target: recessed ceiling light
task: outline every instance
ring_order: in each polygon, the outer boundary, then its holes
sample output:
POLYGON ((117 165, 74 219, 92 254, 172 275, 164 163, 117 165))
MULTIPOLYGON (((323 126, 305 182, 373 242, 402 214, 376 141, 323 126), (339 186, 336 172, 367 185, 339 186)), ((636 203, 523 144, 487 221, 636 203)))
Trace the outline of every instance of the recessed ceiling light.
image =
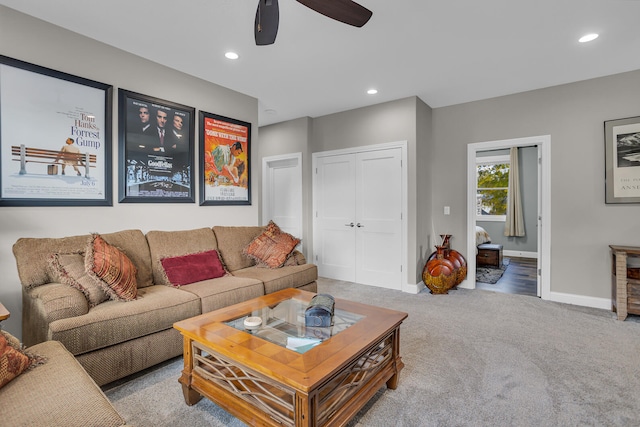
POLYGON ((378 93, 379 92, 375 89, 369 89, 367 92, 368 94, 373 95, 378 93))
POLYGON ((239 58, 239 55, 237 53, 230 51, 228 52, 226 52, 225 55, 226 58, 234 60, 239 58))
POLYGON ((580 43, 584 43, 592 41, 596 39, 599 35, 595 33, 590 33, 592 34, 587 34, 581 37, 579 40, 580 43))

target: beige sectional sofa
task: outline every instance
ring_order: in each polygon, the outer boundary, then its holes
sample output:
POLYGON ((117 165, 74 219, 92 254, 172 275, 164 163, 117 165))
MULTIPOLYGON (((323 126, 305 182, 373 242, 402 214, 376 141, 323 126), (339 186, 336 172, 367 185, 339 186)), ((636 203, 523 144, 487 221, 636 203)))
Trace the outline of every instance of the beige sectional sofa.
POLYGON ((299 252, 295 253, 296 264, 273 269, 256 266, 253 260, 242 253, 242 249, 263 231, 265 227, 218 227, 176 231, 150 231, 145 234, 139 230, 127 230, 101 235, 104 240, 124 252, 137 268, 138 298, 132 302, 107 301, 90 308, 87 300, 81 291, 65 284, 53 282, 47 259, 54 253, 70 253, 82 251, 92 236, 88 235, 59 238, 21 238, 15 244, 13 249, 23 290, 23 341, 28 347, 49 340, 59 341, 70 351, 98 385, 103 385, 182 354, 182 338, 172 325, 178 321, 282 289, 293 287, 316 292, 317 266, 307 263, 299 252), (230 275, 177 287, 171 286, 162 267, 161 259, 207 251, 217 249, 230 275))

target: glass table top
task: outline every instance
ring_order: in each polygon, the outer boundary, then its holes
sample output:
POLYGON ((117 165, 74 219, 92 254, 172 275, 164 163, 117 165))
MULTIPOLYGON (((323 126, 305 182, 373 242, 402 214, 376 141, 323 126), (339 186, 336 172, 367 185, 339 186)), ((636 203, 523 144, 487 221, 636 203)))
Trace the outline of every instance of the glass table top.
POLYGON ((224 323, 236 329, 241 330, 280 346, 285 347, 300 353, 304 353, 319 344, 355 324, 365 316, 349 312, 335 308, 331 327, 305 327, 305 311, 309 303, 292 298, 284 300, 273 306, 265 307, 224 323), (245 320, 249 318, 259 318, 260 325, 252 328, 245 325, 245 320))

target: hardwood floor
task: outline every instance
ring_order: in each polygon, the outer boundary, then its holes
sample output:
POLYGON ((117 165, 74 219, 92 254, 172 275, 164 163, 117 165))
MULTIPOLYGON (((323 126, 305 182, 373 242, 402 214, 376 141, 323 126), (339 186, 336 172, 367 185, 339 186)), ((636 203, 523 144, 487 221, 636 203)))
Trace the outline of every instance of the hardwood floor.
POLYGON ((537 259, 530 258, 509 257, 509 264, 504 274, 496 284, 491 284, 476 282, 476 288, 486 290, 514 294, 537 296, 537 259))

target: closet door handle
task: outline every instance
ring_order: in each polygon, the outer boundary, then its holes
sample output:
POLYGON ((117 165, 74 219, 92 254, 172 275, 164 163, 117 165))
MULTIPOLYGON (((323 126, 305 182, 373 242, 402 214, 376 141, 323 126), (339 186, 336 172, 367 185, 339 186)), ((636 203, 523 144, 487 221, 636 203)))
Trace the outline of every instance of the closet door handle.
POLYGON ((352 227, 354 227, 354 223, 352 222, 348 224, 345 224, 345 226, 352 227))
POLYGON ((359 228, 363 227, 365 226, 360 223, 357 223, 356 227, 357 226, 359 228))

